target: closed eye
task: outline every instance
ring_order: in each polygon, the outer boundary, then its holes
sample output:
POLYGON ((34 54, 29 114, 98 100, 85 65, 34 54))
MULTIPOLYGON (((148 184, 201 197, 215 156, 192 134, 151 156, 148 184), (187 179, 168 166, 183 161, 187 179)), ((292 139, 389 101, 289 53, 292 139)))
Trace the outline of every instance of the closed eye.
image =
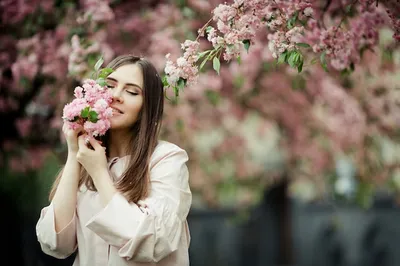
POLYGON ((139 93, 128 91, 127 91, 129 94, 137 96, 135 95, 139 95, 139 93))

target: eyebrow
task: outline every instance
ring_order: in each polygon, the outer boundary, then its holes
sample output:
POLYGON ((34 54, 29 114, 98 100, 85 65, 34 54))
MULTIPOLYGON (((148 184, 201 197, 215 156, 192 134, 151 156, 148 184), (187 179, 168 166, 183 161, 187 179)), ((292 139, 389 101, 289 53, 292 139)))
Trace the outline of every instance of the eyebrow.
MULTIPOLYGON (((127 83, 124 85, 129 86, 131 86, 139 88, 141 91, 142 89, 139 85, 132 83, 127 83)), ((116 83, 117 83, 119 82, 115 79, 110 77, 107 77, 106 80, 108 80, 112 81, 116 83)))

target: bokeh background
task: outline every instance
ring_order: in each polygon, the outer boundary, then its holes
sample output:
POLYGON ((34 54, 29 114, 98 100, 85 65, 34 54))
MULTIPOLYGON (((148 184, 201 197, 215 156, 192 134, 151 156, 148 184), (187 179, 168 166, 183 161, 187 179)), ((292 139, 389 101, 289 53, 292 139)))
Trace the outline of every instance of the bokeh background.
MULTIPOLYGON (((162 138, 177 144, 188 151, 193 204, 189 219, 192 236, 191 265, 223 266, 257 265, 348 266, 400 266, 400 256, 396 252, 400 237, 399 221, 400 161, 400 50, 390 23, 384 23, 375 30, 373 49, 364 50, 352 71, 324 70, 319 64, 306 65, 301 74, 286 65, 277 65, 268 46, 268 31, 262 28, 247 53, 244 48, 240 61, 222 62, 219 76, 209 62, 203 68, 197 84, 184 89, 178 99, 166 101, 162 138)), ((224 0, 175 0, 167 1, 145 0, 80 0, 35 0, 31 1, 1 0, 0 5, 0 123, 0 190, 2 239, 6 246, 0 253, 11 261, 10 265, 72 265, 73 258, 57 260, 42 253, 35 236, 35 226, 41 208, 48 204, 48 194, 55 175, 65 161, 66 147, 62 137, 62 107, 73 98, 73 90, 89 73, 101 55, 107 64, 115 55, 130 53, 147 58, 163 73, 167 54, 176 59, 182 54, 181 43, 188 39, 195 40, 199 30, 212 16, 211 11, 224 0)), ((327 4, 327 23, 337 21, 335 15, 351 1, 321 1, 316 1, 323 6, 327 4)), ((202 47, 209 45, 205 40, 202 47)))

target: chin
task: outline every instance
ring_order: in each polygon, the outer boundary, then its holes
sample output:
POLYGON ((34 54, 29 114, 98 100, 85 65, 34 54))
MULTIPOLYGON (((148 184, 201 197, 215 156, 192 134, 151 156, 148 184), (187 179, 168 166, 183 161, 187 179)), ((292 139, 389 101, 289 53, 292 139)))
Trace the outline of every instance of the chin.
POLYGON ((122 125, 120 125, 122 124, 115 121, 111 121, 113 120, 109 121, 111 122, 110 125, 110 129, 118 129, 122 127, 124 126, 122 125))

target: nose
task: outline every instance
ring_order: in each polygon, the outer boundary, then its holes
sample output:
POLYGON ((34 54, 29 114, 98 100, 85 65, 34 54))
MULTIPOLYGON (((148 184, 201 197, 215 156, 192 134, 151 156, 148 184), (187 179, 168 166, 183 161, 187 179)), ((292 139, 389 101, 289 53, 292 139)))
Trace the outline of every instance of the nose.
POLYGON ((122 102, 123 102, 122 91, 122 89, 118 88, 114 88, 112 92, 113 101, 122 102))

